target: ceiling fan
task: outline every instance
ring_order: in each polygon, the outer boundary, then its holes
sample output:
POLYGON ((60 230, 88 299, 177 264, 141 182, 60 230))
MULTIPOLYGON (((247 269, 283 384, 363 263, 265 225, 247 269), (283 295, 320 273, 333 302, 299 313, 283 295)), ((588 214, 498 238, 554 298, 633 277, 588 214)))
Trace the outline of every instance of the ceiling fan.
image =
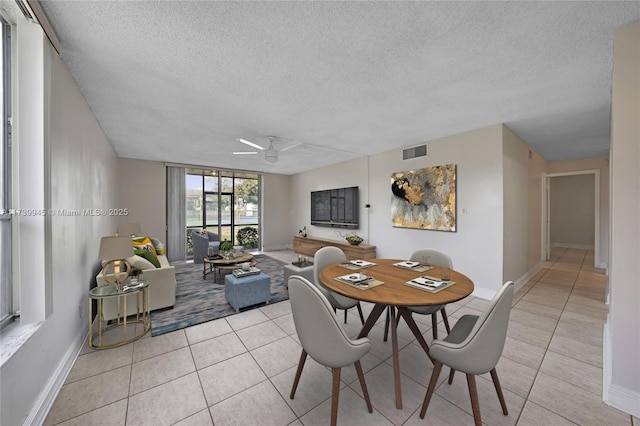
POLYGON ((233 152, 234 155, 253 155, 257 154, 261 151, 264 151, 264 157, 267 162, 274 163, 278 162, 278 153, 291 149, 303 144, 301 143, 295 143, 280 149, 281 150, 276 150, 274 146, 274 142, 279 140, 279 138, 275 136, 267 136, 266 139, 269 143, 269 146, 266 148, 256 143, 240 138, 235 140, 249 146, 250 146, 259 150, 260 151, 245 151, 233 152))

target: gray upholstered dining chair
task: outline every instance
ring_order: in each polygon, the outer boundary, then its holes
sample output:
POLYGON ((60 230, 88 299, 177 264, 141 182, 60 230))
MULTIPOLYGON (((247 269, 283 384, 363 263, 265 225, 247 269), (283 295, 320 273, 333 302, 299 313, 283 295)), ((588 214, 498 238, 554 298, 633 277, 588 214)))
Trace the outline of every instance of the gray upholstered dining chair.
MULTIPOLYGON (((453 270, 453 263, 450 257, 444 252, 434 249, 422 249, 414 252, 411 256, 409 260, 419 262, 422 264, 431 264, 447 268, 453 270)), ((445 307, 445 305, 435 305, 433 306, 409 306, 408 308, 411 312, 424 315, 431 315, 432 321, 432 334, 434 340, 438 338, 437 327, 437 315, 438 311, 441 313, 447 333, 451 332, 445 307)), ((387 340, 389 321, 389 314, 387 311, 387 317, 385 325, 384 339, 387 340)))
POLYGON ((513 281, 507 281, 481 315, 462 315, 446 338, 442 340, 434 340, 430 347, 430 356, 434 362, 433 372, 427 390, 420 414, 420 418, 424 418, 434 391, 443 365, 448 365, 451 369, 448 383, 451 384, 456 370, 466 373, 474 419, 476 425, 482 425, 475 376, 490 372, 501 406, 504 415, 509 415, 496 370, 496 366, 501 356, 505 342, 513 295, 514 285, 513 281))
POLYGON ((330 290, 323 285, 319 278, 320 271, 324 268, 332 264, 347 261, 347 257, 340 248, 332 246, 327 246, 316 251, 314 258, 314 267, 313 271, 314 277, 314 283, 327 299, 336 313, 338 308, 344 310, 344 322, 347 323, 347 313, 348 309, 355 307, 357 308, 362 324, 365 322, 363 312, 359 301, 336 293, 330 290))
POLYGON ((289 398, 294 399, 295 394, 307 356, 321 364, 332 369, 331 425, 336 425, 337 419, 341 368, 354 363, 363 394, 369 413, 373 411, 360 361, 363 356, 369 352, 371 345, 368 337, 352 340, 347 336, 332 310, 333 308, 321 291, 309 281, 301 276, 294 275, 289 278, 288 285, 294 323, 296 331, 303 348, 289 398))

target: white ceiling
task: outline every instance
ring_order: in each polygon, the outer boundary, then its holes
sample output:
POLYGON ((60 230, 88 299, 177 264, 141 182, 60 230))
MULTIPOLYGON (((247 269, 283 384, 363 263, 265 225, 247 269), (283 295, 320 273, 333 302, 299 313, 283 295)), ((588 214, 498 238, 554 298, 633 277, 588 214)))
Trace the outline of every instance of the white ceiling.
POLYGON ((609 147, 613 34, 616 28, 640 18, 640 2, 316 2, 80 1, 47 0, 41 3, 61 42, 63 59, 120 157, 287 174, 296 173, 503 122, 549 161, 605 155, 609 147), (252 150, 235 139, 242 138, 265 145, 268 135, 280 136, 275 148, 304 143, 279 154, 278 163, 267 163, 262 156, 235 155, 231 152, 252 150))

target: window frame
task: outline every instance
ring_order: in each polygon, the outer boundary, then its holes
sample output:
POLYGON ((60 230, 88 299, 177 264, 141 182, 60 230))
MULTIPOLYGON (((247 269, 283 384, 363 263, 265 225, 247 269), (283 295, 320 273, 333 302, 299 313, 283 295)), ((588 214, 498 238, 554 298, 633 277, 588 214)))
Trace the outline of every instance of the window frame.
MULTIPOLYGON (((202 223, 186 226, 187 250, 186 259, 193 257, 189 251, 191 233, 189 229, 204 228, 219 234, 221 240, 225 238, 227 234, 234 233, 230 236, 236 245, 236 234, 239 226, 249 226, 257 228, 259 235, 262 218, 262 209, 258 207, 258 213, 255 222, 240 225, 236 224, 235 211, 234 211, 236 196, 236 182, 239 180, 256 180, 258 196, 258 205, 261 205, 261 195, 262 175, 258 173, 252 173, 239 171, 215 169, 207 169, 185 168, 185 176, 202 176, 202 186, 200 198, 202 205, 202 223), (217 214, 218 220, 218 224, 207 224, 206 205, 206 199, 207 195, 217 197, 218 201, 217 206, 218 210, 217 214), (229 197, 231 209, 229 223, 223 223, 222 202, 223 197, 229 197), (205 177, 213 177, 217 179, 217 192, 206 188, 205 177), (223 179, 231 179, 231 188, 223 188, 223 179)), ((186 186, 189 179, 185 179, 185 186, 186 186)), ((261 247, 261 242, 259 242, 257 247, 261 247)))
POLYGON ((12 75, 11 71, 12 61, 12 26, 0 15, 2 72, 2 95, 0 99, 2 103, 0 118, 2 122, 2 144, 0 156, 0 183, 2 192, 0 196, 0 220, 2 229, 0 235, 0 330, 5 328, 13 322, 15 313, 13 269, 13 231, 14 221, 11 213, 12 205, 12 98, 12 75))

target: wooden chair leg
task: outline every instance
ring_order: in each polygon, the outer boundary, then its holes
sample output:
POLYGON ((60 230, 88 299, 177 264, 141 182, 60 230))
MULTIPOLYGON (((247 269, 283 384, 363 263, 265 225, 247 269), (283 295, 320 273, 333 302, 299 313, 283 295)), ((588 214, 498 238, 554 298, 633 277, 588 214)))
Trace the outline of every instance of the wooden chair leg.
POLYGON ((455 371, 452 367, 450 370, 448 382, 449 386, 450 385, 452 384, 455 373, 456 369, 455 371))
POLYGON ((341 368, 332 368, 333 377, 332 388, 331 411, 331 426, 336 426, 337 422, 338 406, 340 386, 340 382, 341 368))
POLYGON ((294 381, 290 395, 290 399, 294 399, 294 397, 301 375, 307 356, 307 352, 303 349, 299 360, 298 366, 294 380, 294 381))
POLYGON ((437 324, 437 312, 431 315, 432 321, 432 330, 433 338, 435 341, 438 337, 437 324))
POLYGON ((372 413, 372 406, 366 385, 362 368, 360 360, 359 360, 354 363, 356 370, 361 386, 367 407, 369 413, 372 413))
POLYGON ((472 408, 475 424, 477 426, 482 426, 478 396, 476 383, 475 376, 471 374, 467 374, 467 379, 472 408))
POLYGON ((362 308, 360 303, 359 302, 356 306, 361 320, 362 325, 364 326, 365 322, 365 319, 363 313, 362 308))
POLYGON ((508 415, 508 410, 505 402, 500 383, 497 373, 496 368, 492 369, 490 373, 500 402, 502 410, 504 415, 508 415))
POLYGON ((444 306, 440 311, 442 316, 443 320, 447 333, 450 333, 450 326, 448 320, 447 314, 444 306))
POLYGON ((420 418, 424 419, 427 410, 432 396, 434 392, 437 382, 439 376, 442 369, 443 365, 440 361, 434 361, 434 365, 432 374, 425 397, 423 403, 420 414, 420 418))

